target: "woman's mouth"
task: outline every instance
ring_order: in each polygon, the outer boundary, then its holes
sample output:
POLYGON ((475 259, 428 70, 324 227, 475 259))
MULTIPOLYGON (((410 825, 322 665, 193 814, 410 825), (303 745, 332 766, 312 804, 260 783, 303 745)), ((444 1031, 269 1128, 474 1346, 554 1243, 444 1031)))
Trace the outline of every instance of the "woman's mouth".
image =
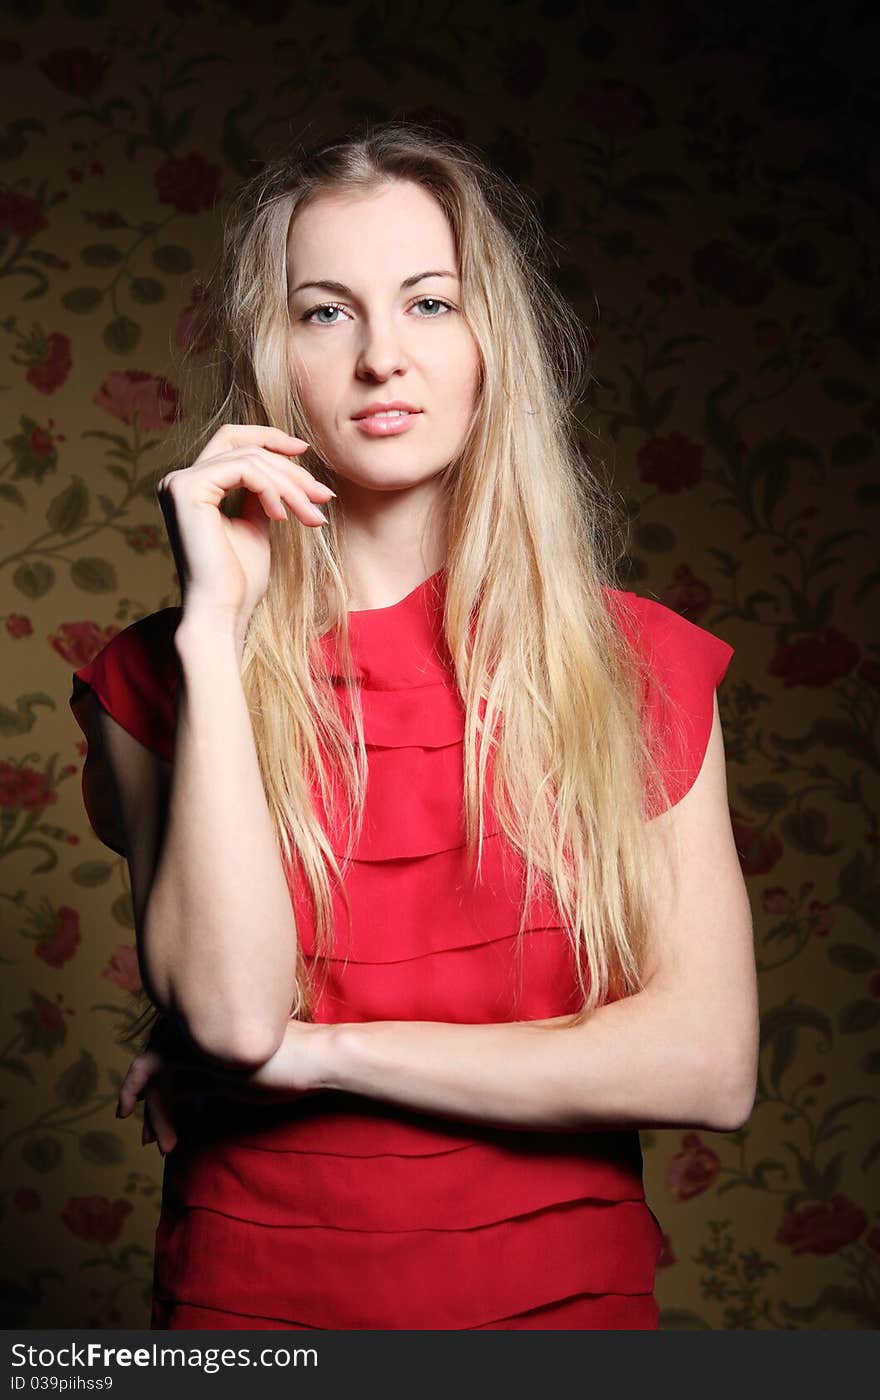
POLYGON ((358 429, 370 436, 394 436, 411 430, 421 411, 386 410, 379 412, 373 412, 367 415, 353 420, 358 429))

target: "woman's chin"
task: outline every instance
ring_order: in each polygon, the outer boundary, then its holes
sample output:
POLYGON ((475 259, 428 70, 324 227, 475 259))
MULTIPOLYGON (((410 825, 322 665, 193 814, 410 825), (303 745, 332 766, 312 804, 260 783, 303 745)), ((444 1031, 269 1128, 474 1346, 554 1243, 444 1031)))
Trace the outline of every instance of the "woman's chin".
POLYGON ((435 477, 442 468, 427 464, 414 463, 410 460, 391 461, 388 457, 384 461, 370 460, 352 460, 350 458, 330 468, 335 478, 333 485, 341 497, 347 487, 372 491, 399 491, 423 485, 435 477))

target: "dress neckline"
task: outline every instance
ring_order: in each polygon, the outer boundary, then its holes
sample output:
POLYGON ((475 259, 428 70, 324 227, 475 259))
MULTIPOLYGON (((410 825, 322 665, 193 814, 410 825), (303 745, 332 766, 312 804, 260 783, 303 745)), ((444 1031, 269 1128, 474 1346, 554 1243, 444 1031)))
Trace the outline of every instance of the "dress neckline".
POLYGON ((348 609, 348 619, 357 619, 366 618, 378 615, 387 615, 409 603, 423 592, 427 592, 432 584, 440 579, 440 575, 444 575, 447 567, 443 566, 417 585, 401 599, 394 603, 375 608, 363 609, 348 609))
MULTIPOLYGON (((347 611, 346 615, 355 676, 366 689, 393 690, 449 682, 451 660, 446 646, 443 624, 447 571, 444 565, 395 603, 378 608, 347 611)), ((333 629, 321 639, 331 678, 345 682, 338 646, 339 629, 333 629)))

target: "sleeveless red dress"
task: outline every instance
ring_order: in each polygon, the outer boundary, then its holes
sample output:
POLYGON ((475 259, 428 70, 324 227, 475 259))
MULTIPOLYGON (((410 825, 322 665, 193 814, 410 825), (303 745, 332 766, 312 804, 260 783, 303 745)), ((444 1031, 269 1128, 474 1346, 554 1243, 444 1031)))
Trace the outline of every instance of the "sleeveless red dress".
MULTIPOLYGON (((156 1235, 152 1328, 375 1330, 653 1329, 659 1324, 653 1281, 663 1235, 645 1198, 639 1137, 636 1129, 557 1133, 478 1125, 340 1091, 278 1105, 222 1104, 204 1099, 164 1164, 163 1199, 156 1235)), ((488 816, 480 883, 467 876, 461 819, 463 712, 452 678, 442 631, 443 569, 392 606, 348 615, 362 699, 371 776, 364 830, 346 881, 353 915, 350 941, 343 902, 338 898, 329 976, 314 1019, 326 1023, 387 1019, 487 1023, 548 1018, 577 1010, 573 955, 556 909, 538 899, 529 912, 520 965, 515 955, 523 865, 488 816)), ((124 628, 74 678, 70 705, 90 744, 82 781, 86 809, 98 837, 121 851, 88 699, 89 691, 134 736, 166 760, 173 757, 177 677, 171 639, 181 611, 170 607, 124 628)), ((684 796, 699 772, 711 728, 714 690, 728 667, 733 647, 659 603, 609 589, 608 601, 669 691, 683 724, 657 736, 673 803, 684 796)), ((297 880, 288 873, 303 952, 314 958, 314 927, 297 880)), ((655 698, 645 695, 647 724, 658 724, 655 698)), ((335 677, 333 639, 322 640, 335 677)))

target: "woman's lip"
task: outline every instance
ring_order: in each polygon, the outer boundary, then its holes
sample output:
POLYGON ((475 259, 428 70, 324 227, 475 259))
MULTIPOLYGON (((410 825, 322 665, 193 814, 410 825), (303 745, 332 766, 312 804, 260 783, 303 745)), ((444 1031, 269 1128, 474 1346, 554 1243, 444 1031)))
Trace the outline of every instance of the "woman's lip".
POLYGON ((383 416, 377 413, 373 413, 353 420, 356 427, 367 435, 380 437, 395 436, 410 430, 422 411, 415 411, 402 414, 383 416))

